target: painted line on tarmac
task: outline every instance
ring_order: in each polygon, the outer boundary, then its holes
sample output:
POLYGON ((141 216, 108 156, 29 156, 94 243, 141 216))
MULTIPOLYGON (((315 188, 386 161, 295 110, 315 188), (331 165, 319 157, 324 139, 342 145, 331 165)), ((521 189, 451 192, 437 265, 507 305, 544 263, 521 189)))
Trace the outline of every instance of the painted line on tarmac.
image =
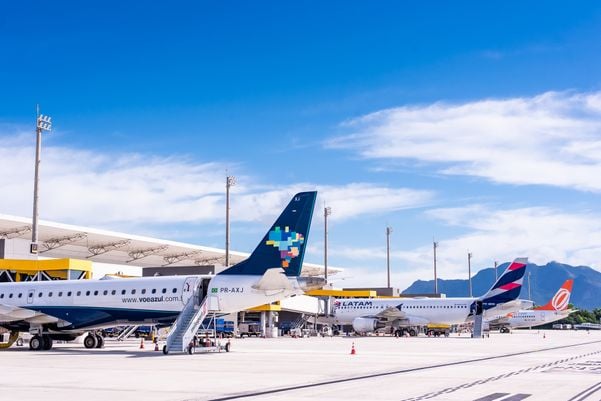
MULTIPOLYGON (((474 386, 504 379, 509 377, 544 369, 574 360, 594 355, 601 353, 601 350, 558 360, 532 367, 525 368, 515 371, 471 382, 452 387, 449 387, 435 392, 431 392, 420 396, 412 397, 402 401, 420 401, 437 397, 443 394, 451 393, 462 389, 474 387, 474 386)), ((502 401, 514 399, 515 398, 507 398, 502 401)), ((519 394, 515 396, 521 396, 519 394)))
POLYGON ((569 401, 583 401, 585 400, 595 393, 601 390, 601 382, 598 383, 586 389, 580 393, 573 397, 568 400, 569 401))
MULTIPOLYGON (((254 397, 316 387, 368 379, 402 374, 445 367, 461 365, 477 362, 506 358, 561 349, 570 348, 600 343, 600 340, 582 343, 545 348, 537 350, 526 351, 473 359, 419 367, 364 375, 331 380, 307 384, 298 385, 286 387, 260 391, 241 393, 223 397, 211 399, 211 401, 223 401, 254 397)), ((193 401, 197 399, 190 399, 187 401, 193 401)))

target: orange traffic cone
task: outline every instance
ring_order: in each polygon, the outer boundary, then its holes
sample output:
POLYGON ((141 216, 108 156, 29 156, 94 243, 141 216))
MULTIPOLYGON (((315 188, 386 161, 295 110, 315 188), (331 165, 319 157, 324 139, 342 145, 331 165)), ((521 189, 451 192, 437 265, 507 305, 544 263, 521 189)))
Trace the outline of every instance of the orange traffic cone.
POLYGON ((353 341, 351 350, 350 354, 353 355, 357 354, 356 353, 355 346, 354 348, 354 343, 353 341))
POLYGON ((141 339, 140 347, 138 348, 143 349, 144 349, 144 341, 145 340, 141 339))

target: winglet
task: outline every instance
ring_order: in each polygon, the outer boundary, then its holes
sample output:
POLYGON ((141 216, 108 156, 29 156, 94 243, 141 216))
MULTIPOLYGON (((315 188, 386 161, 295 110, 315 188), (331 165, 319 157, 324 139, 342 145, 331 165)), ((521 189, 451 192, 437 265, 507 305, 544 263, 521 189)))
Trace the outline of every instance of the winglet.
POLYGON ((567 279, 560 288, 546 305, 535 308, 535 310, 541 310, 562 311, 567 309, 573 285, 573 279, 567 279))

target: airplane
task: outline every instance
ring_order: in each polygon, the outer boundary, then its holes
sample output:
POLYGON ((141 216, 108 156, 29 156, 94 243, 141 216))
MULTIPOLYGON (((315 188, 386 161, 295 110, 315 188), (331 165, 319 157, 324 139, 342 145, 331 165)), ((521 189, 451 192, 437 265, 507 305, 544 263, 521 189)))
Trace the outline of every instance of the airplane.
POLYGON ((98 280, 68 280, 10 283, 0 283, 0 326, 10 331, 9 344, 17 339, 20 332, 28 332, 33 335, 29 344, 31 350, 50 350, 54 340, 70 341, 86 332, 90 332, 83 340, 85 348, 102 348, 104 339, 93 330, 122 325, 172 324, 190 301, 202 305, 205 298, 212 303, 212 309, 222 315, 281 300, 287 297, 323 287, 325 279, 312 277, 299 277, 301 270, 317 193, 313 191, 296 194, 252 253, 248 258, 216 275, 197 275, 98 280))
POLYGON ((512 262, 487 293, 478 298, 469 297, 463 298, 420 298, 386 299, 360 298, 352 299, 339 299, 334 302, 334 323, 343 325, 350 324, 357 333, 363 334, 391 326, 397 334, 403 335, 406 331, 410 336, 418 335, 415 326, 460 324, 465 323, 472 319, 478 309, 482 310, 484 316, 490 316, 502 309, 507 312, 519 310, 522 302, 516 299, 520 292, 527 263, 527 258, 518 258, 512 262))
POLYGON ((546 305, 527 310, 520 310, 514 313, 507 314, 488 321, 490 327, 495 329, 499 328, 501 333, 508 333, 511 328, 529 327, 533 327, 553 322, 564 318, 576 311, 567 309, 573 285, 573 279, 567 279, 553 297, 546 305))

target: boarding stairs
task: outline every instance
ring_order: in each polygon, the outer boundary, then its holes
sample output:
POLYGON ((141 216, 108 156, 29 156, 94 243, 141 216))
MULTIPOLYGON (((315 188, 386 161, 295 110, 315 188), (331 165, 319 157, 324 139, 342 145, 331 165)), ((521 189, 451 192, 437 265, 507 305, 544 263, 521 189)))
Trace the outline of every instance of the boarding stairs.
POLYGON ((208 306, 209 297, 205 297, 200 305, 198 301, 198 294, 195 293, 189 300, 173 325, 167 338, 167 342, 163 351, 164 353, 175 352, 190 352, 189 347, 192 341, 203 321, 209 313, 209 304, 208 306))
POLYGON ((118 341, 123 341, 133 334, 137 329, 140 326, 136 325, 132 325, 124 328, 121 332, 116 339, 118 341))

